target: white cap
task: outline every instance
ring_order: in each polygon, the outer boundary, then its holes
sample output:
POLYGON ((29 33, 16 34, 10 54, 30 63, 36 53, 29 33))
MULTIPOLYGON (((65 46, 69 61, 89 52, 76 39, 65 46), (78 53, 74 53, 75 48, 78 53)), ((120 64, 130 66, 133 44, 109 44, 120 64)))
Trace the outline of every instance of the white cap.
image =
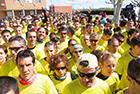
POLYGON ((88 69, 97 67, 98 65, 97 57, 96 56, 92 54, 87 53, 82 55, 78 58, 77 63, 77 67, 79 68, 83 68, 88 69), (85 66, 84 67, 81 63, 81 61, 88 61, 88 64, 85 66))

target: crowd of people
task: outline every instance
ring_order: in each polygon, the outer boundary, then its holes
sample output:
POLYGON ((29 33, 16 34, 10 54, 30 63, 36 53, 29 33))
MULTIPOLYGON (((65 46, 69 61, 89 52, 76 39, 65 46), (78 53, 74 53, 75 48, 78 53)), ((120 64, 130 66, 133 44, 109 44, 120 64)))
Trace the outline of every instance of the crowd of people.
POLYGON ((22 16, 17 17, 13 20, 14 19, 1 19, 0 22, 0 88, 0 94, 62 94, 124 94, 139 94, 140 90, 140 61, 139 57, 140 53, 140 24, 134 24, 133 19, 125 20, 127 19, 120 19, 119 25, 114 25, 112 19, 105 16, 93 18, 91 14, 91 10, 89 8, 87 16, 81 15, 76 14, 72 15, 68 13, 55 13, 45 14, 45 10, 43 9, 44 15, 22 16))

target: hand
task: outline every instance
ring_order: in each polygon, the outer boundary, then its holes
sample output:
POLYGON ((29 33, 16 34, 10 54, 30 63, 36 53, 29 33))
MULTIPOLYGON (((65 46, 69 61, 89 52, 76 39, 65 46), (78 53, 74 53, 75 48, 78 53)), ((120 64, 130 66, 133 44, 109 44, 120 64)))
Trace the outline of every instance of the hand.
POLYGON ((88 9, 88 13, 92 12, 91 11, 91 9, 88 9))

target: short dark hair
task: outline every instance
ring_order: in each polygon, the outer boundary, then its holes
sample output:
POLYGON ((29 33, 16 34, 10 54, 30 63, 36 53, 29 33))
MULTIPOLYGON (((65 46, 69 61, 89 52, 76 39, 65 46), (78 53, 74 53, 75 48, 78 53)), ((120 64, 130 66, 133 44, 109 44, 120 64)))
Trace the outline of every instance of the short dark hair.
POLYGON ((55 47, 54 43, 49 41, 50 42, 46 42, 45 45, 45 47, 53 46, 55 49, 55 47))
POLYGON ((52 42, 56 42, 60 41, 61 44, 61 42, 60 38, 56 37, 54 37, 52 38, 51 39, 52 42))
POLYGON ((76 43, 76 40, 74 39, 70 39, 68 42, 68 46, 70 46, 71 41, 75 41, 76 43))
POLYGON ((134 36, 131 40, 130 45, 134 47, 137 45, 140 45, 140 35, 138 35, 134 36))
POLYGON ((136 29, 131 29, 126 33, 129 35, 131 35, 136 32, 136 33, 140 32, 136 29))
POLYGON ((12 77, 6 76, 1 76, 0 79, 0 94, 5 94, 11 90, 13 90, 15 94, 19 94, 19 89, 17 80, 12 77))
POLYGON ((67 31, 66 27, 60 27, 58 31, 59 32, 63 31, 67 31))
POLYGON ((94 26, 90 23, 89 22, 86 26, 87 29, 89 26, 94 26))
POLYGON ((117 27, 113 29, 115 31, 113 32, 117 32, 123 29, 121 27, 117 27))
POLYGON ((67 31, 71 33, 71 35, 74 35, 75 33, 75 28, 72 26, 67 26, 67 31))
POLYGON ((29 31, 30 32, 34 32, 37 33, 35 31, 31 29, 32 30, 28 30, 26 33, 26 39, 28 36, 29 31))
POLYGON ((111 36, 112 35, 112 31, 109 29, 104 29, 104 34, 107 35, 111 36))
POLYGON ((108 45, 110 45, 111 41, 118 41, 118 39, 114 38, 110 38, 108 41, 108 45))
POLYGON ((21 58, 32 57, 32 61, 34 65, 35 63, 35 56, 32 51, 31 51, 27 49, 25 50, 23 50, 18 53, 16 59, 16 64, 18 64, 18 59, 21 58))
POLYGON ((139 77, 140 73, 140 58, 135 58, 133 59, 129 62, 127 70, 128 76, 132 77, 132 79, 137 79, 139 77))
POLYGON ((53 56, 50 58, 49 66, 50 70, 50 71, 54 71, 55 68, 57 64, 61 63, 59 62, 64 62, 66 64, 66 68, 68 72, 69 70, 69 65, 70 63, 66 55, 64 54, 58 54, 53 56))
POLYGON ((4 30, 0 33, 3 35, 5 33, 10 33, 8 34, 12 35, 10 31, 8 30, 4 30))
POLYGON ((120 26, 123 27, 127 24, 127 21, 125 20, 121 20, 120 22, 120 26))

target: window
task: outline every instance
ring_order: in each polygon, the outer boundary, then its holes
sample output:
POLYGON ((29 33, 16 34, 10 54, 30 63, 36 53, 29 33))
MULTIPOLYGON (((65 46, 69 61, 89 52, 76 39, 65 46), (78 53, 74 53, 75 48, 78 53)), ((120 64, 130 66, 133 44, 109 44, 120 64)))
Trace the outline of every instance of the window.
POLYGON ((19 2, 21 0, 14 0, 14 2, 19 2))
POLYGON ((37 3, 41 3, 41 0, 37 0, 37 3))
POLYGON ((33 3, 33 0, 25 0, 25 3, 33 3))

